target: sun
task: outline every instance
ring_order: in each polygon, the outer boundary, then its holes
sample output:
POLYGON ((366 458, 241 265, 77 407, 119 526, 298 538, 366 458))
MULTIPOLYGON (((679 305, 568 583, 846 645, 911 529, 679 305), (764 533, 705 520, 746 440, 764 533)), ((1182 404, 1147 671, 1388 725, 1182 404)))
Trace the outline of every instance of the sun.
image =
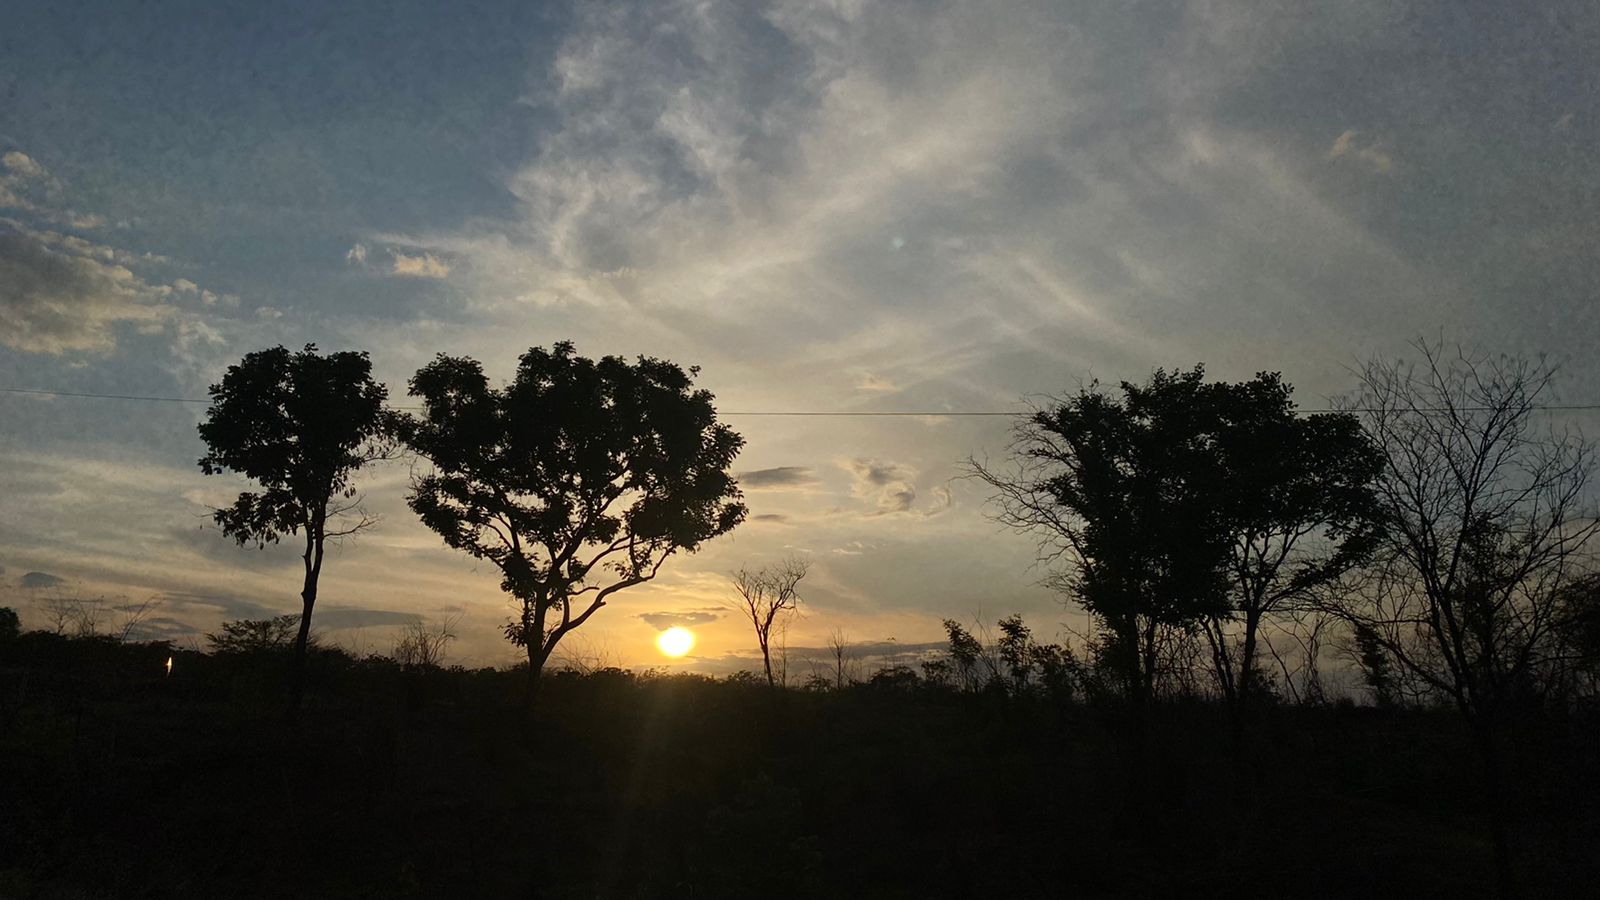
POLYGON ((684 656, 693 649, 696 641, 693 632, 686 628, 679 626, 674 626, 662 631, 656 639, 656 646, 666 656, 675 658, 684 656))

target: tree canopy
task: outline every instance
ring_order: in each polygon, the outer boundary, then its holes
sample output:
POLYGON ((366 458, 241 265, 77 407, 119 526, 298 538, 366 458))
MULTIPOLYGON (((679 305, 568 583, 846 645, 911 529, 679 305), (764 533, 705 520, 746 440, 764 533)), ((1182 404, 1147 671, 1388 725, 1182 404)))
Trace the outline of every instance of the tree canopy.
POLYGON ((209 451, 198 463, 206 475, 235 471, 259 483, 261 491, 242 492, 232 506, 215 511, 215 522, 241 545, 276 543, 285 534, 304 534, 302 612, 296 643, 291 708, 297 708, 303 688, 305 654, 327 538, 351 534, 373 524, 365 515, 329 527, 347 513, 358 512, 357 491, 351 480, 361 467, 388 454, 392 421, 383 408, 388 389, 372 380, 370 360, 365 352, 337 352, 323 356, 311 344, 294 353, 281 346, 248 354, 210 388, 212 404, 198 430, 209 451))
POLYGON ((441 355, 411 378, 410 389, 425 409, 405 426, 406 441, 433 469, 414 479, 409 505, 450 546, 494 563, 502 574, 502 588, 519 601, 519 614, 506 628, 507 638, 526 649, 533 680, 561 639, 605 605, 612 593, 653 579, 667 558, 735 528, 747 512, 729 468, 744 440, 717 419, 710 392, 692 386, 698 370, 643 356, 631 363, 615 355, 593 360, 578 356, 569 341, 547 349, 535 347, 522 356, 513 380, 503 388, 492 387, 480 363, 470 358, 441 355))

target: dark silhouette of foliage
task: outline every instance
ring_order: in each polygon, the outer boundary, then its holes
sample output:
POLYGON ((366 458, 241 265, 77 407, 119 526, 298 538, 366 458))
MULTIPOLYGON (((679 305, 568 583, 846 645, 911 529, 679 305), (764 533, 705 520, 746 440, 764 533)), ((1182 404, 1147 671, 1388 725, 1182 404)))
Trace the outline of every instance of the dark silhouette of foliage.
POLYGON ((403 626, 394 646, 392 657, 402 668, 430 669, 439 668, 443 664, 448 644, 456 637, 454 630, 460 616, 454 616, 444 621, 430 623, 417 619, 403 626))
POLYGON ((1009 460, 997 466, 971 459, 970 470, 995 490, 998 521, 1038 536, 1041 563, 1057 566, 1050 582, 1090 612, 1105 628, 1102 658, 1138 719, 1155 692, 1163 653, 1173 637, 1205 620, 1228 615, 1228 536, 1218 495, 1225 474, 1216 453, 1217 387, 1204 384, 1202 368, 1180 373, 1157 371, 1148 385, 1121 384, 1121 400, 1101 391, 1098 382, 1028 417, 1015 426, 1009 460))
MULTIPOLYGON (((253 654, 289 651, 295 646, 301 616, 290 614, 255 620, 247 619, 222 622, 220 632, 205 635, 212 654, 253 654)), ((315 633, 308 635, 307 644, 313 646, 317 643, 315 633)))
POLYGON ((1381 708, 1387 708, 1396 704, 1398 697, 1397 680, 1388 654, 1375 633, 1370 627, 1358 624, 1354 632, 1354 655, 1364 683, 1372 695, 1374 703, 1381 708))
POLYGON ((7 642, 14 641, 20 634, 20 619, 16 611, 8 607, 0 607, 0 642, 7 642))
MULTIPOLYGON (((333 647, 312 655, 320 691, 292 737, 270 727, 275 706, 246 683, 265 660, 235 653, 204 654, 156 644, 28 631, 0 653, 0 891, 5 896, 755 896, 1282 896, 1484 896, 1491 890, 1470 778, 1475 752, 1452 712, 1426 708, 1260 707, 1258 741, 1276 765, 1258 767, 1249 786, 1264 824, 1294 829, 1295 841, 1236 830, 1229 811, 1236 787, 1215 775, 1233 759, 1225 708, 1213 703, 1161 704, 1154 719, 1156 811, 1130 803, 1125 784, 1105 775, 1126 764, 1126 753, 1088 706, 1015 702, 1008 673, 974 696, 932 686, 893 665, 850 689, 797 693, 777 704, 760 673, 727 679, 607 670, 550 673, 542 689, 542 719, 556 735, 532 756, 515 746, 524 676, 519 670, 405 669, 389 658, 354 659, 333 647), (561 854, 528 853, 561 830, 561 854)), ((1528 896, 1563 896, 1600 875, 1593 847, 1600 824, 1595 718, 1577 707, 1570 717, 1527 720, 1523 764, 1507 770, 1532 827, 1523 881, 1528 896)), ((1005 628, 982 651, 997 659, 1005 628)))
POLYGON ((309 343, 302 351, 292 352, 281 346, 248 354, 210 388, 211 405, 198 430, 209 451, 198 463, 206 475, 234 471, 256 482, 262 490, 242 493, 231 507, 215 511, 214 521, 241 546, 254 542, 261 548, 285 535, 304 535, 302 607, 291 680, 290 710, 298 710, 304 689, 306 650, 327 540, 351 535, 374 523, 359 512, 358 493, 351 480, 362 467, 389 454, 391 423, 383 408, 387 388, 373 381, 367 353, 343 352, 322 355, 309 343))
POLYGON ((1097 659, 1136 709, 1148 703, 1163 676, 1181 693, 1192 693, 1190 659, 1196 630, 1205 637, 1214 678, 1223 697, 1239 709, 1235 722, 1242 726, 1244 702, 1272 693, 1259 661, 1263 623, 1278 612, 1302 607, 1314 592, 1367 558, 1375 543, 1376 502, 1370 486, 1383 462, 1354 417, 1345 414, 1295 415, 1290 387, 1272 372, 1241 383, 1206 383, 1199 366, 1188 372, 1157 372, 1144 387, 1123 383, 1120 402, 1093 386, 1030 417, 1016 429, 1010 468, 973 462, 973 471, 997 490, 1001 522, 1040 535, 1043 560, 1068 564, 1051 579, 1106 626, 1094 648, 1097 659))
POLYGON ((1387 462, 1376 482, 1385 535, 1378 559, 1356 591, 1338 597, 1329 607, 1389 656, 1394 664, 1463 714, 1475 737, 1483 765, 1483 789, 1489 805, 1500 893, 1512 892, 1509 798, 1502 747, 1505 729, 1548 685, 1559 684, 1568 656, 1560 635, 1571 587, 1588 573, 1600 520, 1592 495, 1596 446, 1577 433, 1539 423, 1538 410, 1552 392, 1557 369, 1546 361, 1488 356, 1418 340, 1415 361, 1372 360, 1360 371, 1361 387, 1351 401, 1387 462))
MULTIPOLYGON (((789 557, 783 561, 754 570, 742 567, 728 576, 739 596, 739 609, 751 620, 763 659, 764 671, 769 687, 779 683, 772 664, 771 641, 775 627, 781 629, 786 618, 796 610, 800 601, 798 586, 809 570, 809 563, 797 557, 789 557)), ((841 687, 843 663, 842 657, 839 661, 841 687)))
POLYGON ((1262 373, 1246 383, 1209 385, 1210 414, 1215 418, 1212 451, 1221 474, 1207 481, 1214 489, 1228 548, 1229 608, 1225 614, 1201 619, 1216 679, 1224 698, 1238 708, 1236 720, 1242 723, 1246 703, 1270 686, 1258 661, 1263 622, 1279 613, 1304 608, 1319 590, 1371 556, 1377 540, 1377 500, 1371 485, 1383 467, 1383 455, 1363 433, 1358 418, 1342 413, 1297 416, 1290 397, 1292 390, 1276 373, 1262 373))
POLYGON ((729 468, 744 440, 717 419, 710 392, 692 387, 696 369, 642 356, 634 364, 610 355, 597 361, 577 356, 571 343, 559 342, 550 349, 534 348, 522 356, 513 381, 502 389, 492 388, 477 360, 442 355, 411 378, 410 393, 422 401, 425 411, 405 424, 406 441, 433 469, 414 478, 409 505, 448 545, 493 563, 502 573, 502 588, 520 603, 519 616, 505 628, 508 639, 527 650, 529 683, 534 685, 558 642, 603 607, 613 593, 651 580, 674 552, 689 552, 740 523, 747 512, 729 468))

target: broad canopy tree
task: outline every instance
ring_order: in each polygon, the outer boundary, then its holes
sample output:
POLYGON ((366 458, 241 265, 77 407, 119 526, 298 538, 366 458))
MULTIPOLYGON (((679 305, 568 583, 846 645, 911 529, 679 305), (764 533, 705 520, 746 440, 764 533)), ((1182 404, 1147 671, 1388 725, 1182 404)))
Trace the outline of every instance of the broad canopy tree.
POLYGON ((1211 450, 1216 423, 1209 390, 1199 368, 1187 373, 1158 372, 1147 386, 1123 383, 1121 400, 1092 385, 1018 423, 1006 465, 969 461, 972 472, 995 490, 999 522, 1038 535, 1041 563, 1058 567, 1049 582, 1081 605, 1107 629, 1098 653, 1136 714, 1153 697, 1163 653, 1176 634, 1207 617, 1227 615, 1225 565, 1228 543, 1217 502, 1222 473, 1211 450))
POLYGON ((367 353, 346 351, 322 355, 310 344, 296 353, 281 346, 247 354, 240 363, 228 368, 221 382, 210 387, 211 405, 198 430, 209 451, 198 463, 206 475, 234 471, 256 481, 262 490, 241 493, 232 506, 215 511, 214 521, 241 546, 253 542, 262 547, 287 535, 304 536, 302 608, 295 644, 290 709, 299 707, 304 686, 304 663, 327 541, 355 533, 375 523, 361 512, 353 475, 366 464, 390 456, 392 417, 384 410, 387 388, 373 381, 367 353))
POLYGON ((1098 652, 1136 708, 1155 693, 1166 648, 1197 628, 1207 636, 1219 688, 1230 702, 1245 699, 1257 678, 1255 659, 1263 620, 1366 558, 1374 542, 1375 501, 1370 486, 1382 465, 1382 455, 1363 437, 1359 422, 1347 414, 1296 416, 1288 386, 1270 372, 1238 384, 1205 382, 1202 366, 1186 372, 1157 371, 1147 385, 1121 384, 1121 399, 1092 386, 1028 417, 1016 429, 1008 467, 972 461, 972 472, 996 490, 1000 522, 1038 534, 1044 563, 1067 563, 1051 580, 1107 627, 1098 652))
POLYGON ((523 355, 513 380, 503 388, 491 387, 480 362, 442 355, 411 378, 410 391, 423 402, 423 412, 403 427, 408 445, 432 465, 432 471, 414 478, 408 502, 413 510, 452 547, 493 563, 502 573, 502 587, 521 607, 506 628, 506 638, 526 649, 531 687, 561 640, 606 605, 613 593, 652 580, 670 555, 695 551, 704 541, 732 530, 747 514, 729 468, 744 440, 717 419, 710 392, 692 386, 698 370, 643 356, 633 363, 611 355, 596 361, 578 356, 569 341, 534 349, 523 355))
POLYGON ((1262 680, 1257 664, 1264 623, 1277 614, 1306 609, 1318 591, 1372 556, 1377 543, 1380 519, 1374 484, 1384 466, 1384 455, 1365 434, 1358 419, 1346 413, 1297 414, 1291 398, 1292 388, 1275 373, 1262 373, 1246 383, 1212 385, 1216 462, 1221 470, 1217 500, 1228 542, 1229 609, 1227 615, 1202 621, 1218 686, 1225 700, 1242 709, 1253 698, 1262 680))

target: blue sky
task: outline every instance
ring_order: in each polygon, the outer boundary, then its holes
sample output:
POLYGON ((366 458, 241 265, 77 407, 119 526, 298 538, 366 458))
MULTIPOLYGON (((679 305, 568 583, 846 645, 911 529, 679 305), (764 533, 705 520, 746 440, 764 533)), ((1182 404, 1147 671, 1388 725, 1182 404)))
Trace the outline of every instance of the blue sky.
MULTIPOLYGON (((407 375, 439 351, 472 354, 503 375, 526 347, 570 337, 583 353, 646 353, 698 365, 724 410, 1017 409, 1021 397, 1203 361, 1218 378, 1280 369, 1310 407, 1352 387, 1346 367, 1421 335, 1565 360, 1564 400, 1600 401, 1595 300, 1600 232, 1600 16, 1590 4, 1225 2, 1183 3, 301 4, 11 4, 0 56, 0 387, 198 397, 242 352, 278 343, 366 349, 398 398, 407 375)), ((727 600, 721 572, 795 552, 816 559, 797 647, 842 626, 862 640, 934 638, 939 617, 1026 611, 1045 634, 1071 618, 1036 583, 1028 540, 995 531, 974 485, 952 478, 965 455, 1003 452, 1005 422, 954 418, 841 420, 729 418, 750 439, 741 469, 785 471, 748 481, 754 521, 592 621, 591 645, 630 662, 648 658, 655 613, 712 609, 727 600)), ((292 554, 239 551, 205 526, 205 510, 239 485, 198 474, 197 406, 0 395, 0 585, 25 609, 44 589, 22 587, 28 572, 62 579, 50 589, 161 603, 172 634, 211 629, 223 617, 295 608, 292 554)), ((323 594, 337 635, 382 645, 397 615, 462 615, 462 654, 488 663, 513 656, 494 633, 505 612, 493 575, 448 552, 403 509, 404 466, 374 474, 368 497, 385 524, 332 560, 323 594)), ((745 652, 736 624, 726 618, 702 627, 705 657, 745 652)))

